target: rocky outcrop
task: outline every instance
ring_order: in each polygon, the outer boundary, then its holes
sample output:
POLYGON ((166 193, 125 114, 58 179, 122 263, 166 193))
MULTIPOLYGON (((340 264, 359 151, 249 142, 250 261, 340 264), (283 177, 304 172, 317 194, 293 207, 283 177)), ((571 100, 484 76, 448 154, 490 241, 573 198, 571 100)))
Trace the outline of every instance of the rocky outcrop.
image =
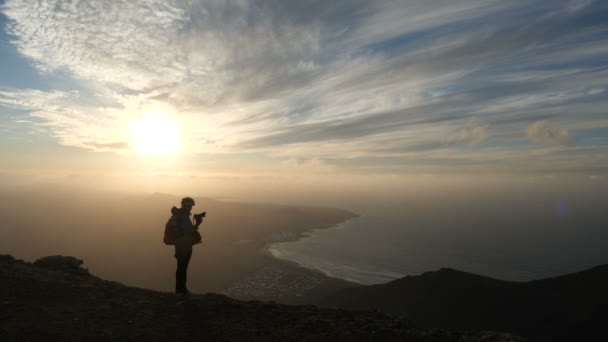
POLYGON ((74 257, 70 256, 55 255, 53 256, 49 256, 38 259, 33 263, 36 266, 51 269, 71 272, 81 274, 86 274, 88 273, 87 269, 81 268, 83 261, 74 257))
POLYGON ((352 311, 340 309, 325 309, 310 305, 304 306, 281 305, 272 302, 240 301, 218 294, 191 295, 187 297, 132 287, 104 280, 82 271, 82 261, 75 258, 58 256, 40 259, 33 263, 24 262, 8 256, 0 256, 0 341, 188 341, 192 340, 225 341, 368 341, 469 342, 522 342, 521 338, 506 334, 493 332, 462 333, 437 329, 419 329, 400 318, 372 311, 352 311))
POLYGON ((10 255, 4 254, 2 255, 0 255, 0 262, 10 262, 15 260, 15 258, 10 255))

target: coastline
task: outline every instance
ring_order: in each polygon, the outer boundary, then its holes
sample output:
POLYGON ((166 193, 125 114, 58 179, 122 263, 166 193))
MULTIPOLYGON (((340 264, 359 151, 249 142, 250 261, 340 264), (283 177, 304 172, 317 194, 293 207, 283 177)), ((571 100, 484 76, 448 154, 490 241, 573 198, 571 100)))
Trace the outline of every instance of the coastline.
POLYGON ((296 238, 273 242, 265 244, 261 252, 274 258, 275 259, 306 270, 323 274, 325 277, 345 281, 357 286, 367 285, 352 279, 338 276, 328 271, 315 267, 315 266, 299 262, 288 258, 282 257, 279 255, 280 253, 274 246, 286 243, 293 243, 305 238, 310 237, 317 231, 331 229, 341 227, 351 220, 360 217, 360 215, 356 215, 338 223, 329 226, 313 228, 313 229, 301 231, 296 238))
POLYGON ((289 264, 293 266, 304 270, 321 274, 327 278, 338 280, 350 283, 354 286, 364 286, 369 285, 357 281, 353 279, 342 277, 335 275, 330 272, 323 270, 314 266, 305 264, 292 260, 275 256, 270 252, 271 256, 278 261, 289 264))
POLYGON ((267 239, 263 241, 258 240, 257 257, 260 262, 260 267, 254 272, 234 283, 222 293, 235 298, 249 300, 275 301, 286 304, 316 304, 320 302, 329 294, 340 289, 363 286, 363 284, 334 276, 316 268, 301 264, 295 261, 278 257, 270 250, 274 244, 297 241, 308 236, 315 231, 334 228, 343 224, 349 220, 361 216, 348 211, 349 214, 338 221, 334 220, 323 225, 318 224, 296 230, 290 230, 288 234, 281 230, 272 234, 278 234, 281 238, 267 239))

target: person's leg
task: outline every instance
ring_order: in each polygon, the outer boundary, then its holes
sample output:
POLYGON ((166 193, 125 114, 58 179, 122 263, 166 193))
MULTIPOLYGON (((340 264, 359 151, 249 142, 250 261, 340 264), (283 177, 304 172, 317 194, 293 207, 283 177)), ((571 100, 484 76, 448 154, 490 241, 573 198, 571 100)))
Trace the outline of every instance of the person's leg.
POLYGON ((175 276, 176 278, 175 292, 180 293, 185 292, 186 272, 187 262, 186 264, 184 256, 178 254, 177 259, 177 267, 175 276))
POLYGON ((176 278, 175 293, 186 293, 187 291, 186 287, 187 269, 191 257, 192 251, 191 240, 184 237, 182 237, 177 239, 175 246, 175 256, 177 260, 176 278))
POLYGON ((189 249, 189 251, 186 255, 183 260, 183 274, 182 276, 183 286, 182 288, 183 292, 189 292, 186 285, 187 281, 187 271, 189 263, 191 259, 192 253, 192 249, 189 249))

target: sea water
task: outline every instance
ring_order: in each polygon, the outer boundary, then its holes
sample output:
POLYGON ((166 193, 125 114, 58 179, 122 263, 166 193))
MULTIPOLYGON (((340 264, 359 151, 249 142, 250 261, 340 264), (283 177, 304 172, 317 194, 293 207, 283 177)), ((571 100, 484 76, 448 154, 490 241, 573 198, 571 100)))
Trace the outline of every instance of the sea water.
POLYGON ((303 266, 319 270, 330 276, 365 284, 383 283, 408 275, 416 275, 446 267, 506 280, 525 281, 574 272, 608 262, 608 231, 608 218, 597 199, 578 196, 526 196, 519 197, 493 197, 458 200, 450 197, 443 200, 415 201, 407 200, 359 207, 355 212, 362 215, 330 228, 314 230, 306 237, 294 242, 281 242, 270 245, 269 250, 276 257, 296 262, 303 266))

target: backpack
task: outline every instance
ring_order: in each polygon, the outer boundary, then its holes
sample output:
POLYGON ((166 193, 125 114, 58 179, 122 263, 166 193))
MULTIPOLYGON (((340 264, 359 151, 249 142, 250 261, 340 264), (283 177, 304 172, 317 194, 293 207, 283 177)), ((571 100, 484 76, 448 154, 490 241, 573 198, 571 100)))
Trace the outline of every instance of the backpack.
POLYGON ((174 245, 176 240, 179 236, 178 228, 177 223, 175 220, 176 216, 172 216, 167 222, 165 226, 163 242, 167 245, 174 245))

